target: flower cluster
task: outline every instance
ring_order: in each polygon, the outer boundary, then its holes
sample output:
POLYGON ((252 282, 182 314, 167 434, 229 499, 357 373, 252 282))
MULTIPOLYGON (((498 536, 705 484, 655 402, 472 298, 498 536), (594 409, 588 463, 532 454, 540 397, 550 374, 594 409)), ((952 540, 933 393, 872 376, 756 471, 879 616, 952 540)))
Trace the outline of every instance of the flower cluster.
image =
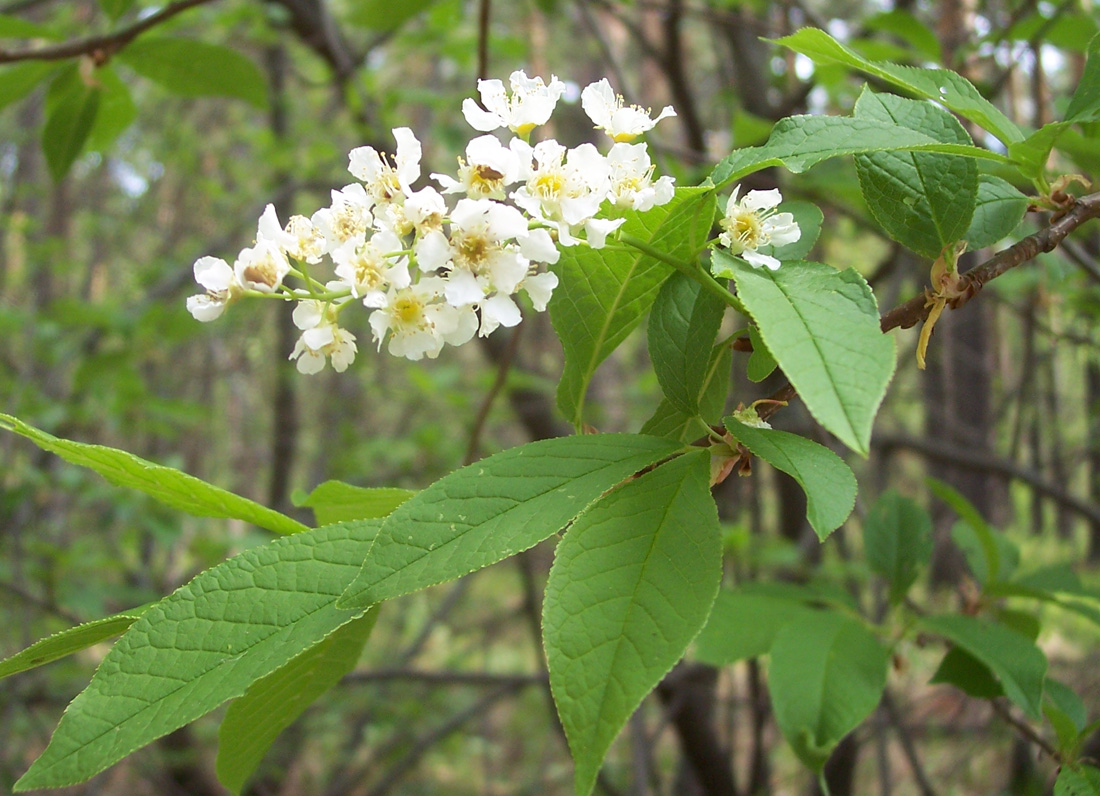
POLYGON ((206 292, 188 298, 187 308, 198 321, 212 321, 241 296, 264 296, 297 302, 292 319, 302 333, 290 357, 302 373, 318 373, 328 361, 336 371, 345 371, 357 353, 356 338, 338 323, 343 309, 358 304, 370 311, 369 324, 375 343, 411 360, 436 357, 445 345, 457 345, 519 323, 522 315, 514 297, 523 291, 536 311, 544 310, 558 281, 555 274, 540 267, 557 263, 562 245, 601 248, 624 221, 624 210, 644 211, 672 200, 673 178, 656 178, 646 144, 629 142, 675 112, 668 106, 656 117, 616 96, 605 79, 586 87, 581 95, 582 106, 595 126, 614 141, 605 156, 590 142, 570 149, 551 139, 530 143, 532 129, 547 122, 566 87, 554 76, 548 83, 516 71, 507 89, 499 79, 478 81, 482 107, 468 98, 461 107, 466 121, 481 135, 470 140, 454 174, 431 173, 435 185, 420 186, 422 146, 410 128, 393 129, 397 152, 392 157, 366 145, 350 151, 349 171, 358 181, 331 192, 331 204, 308 216, 293 216, 283 227, 269 204, 259 222, 255 244, 241 251, 233 265, 215 257, 203 257, 194 264, 195 279, 206 292), (492 132, 503 128, 516 135, 505 143, 492 132), (302 284, 292 288, 287 277, 302 284), (319 279, 322 268, 331 278, 319 279))

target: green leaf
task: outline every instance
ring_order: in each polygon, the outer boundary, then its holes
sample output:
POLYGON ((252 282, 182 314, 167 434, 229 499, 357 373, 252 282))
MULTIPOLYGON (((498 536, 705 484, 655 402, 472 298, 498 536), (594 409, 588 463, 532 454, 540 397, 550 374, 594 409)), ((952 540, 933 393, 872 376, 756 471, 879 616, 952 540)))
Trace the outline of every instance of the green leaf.
MULTIPOLYGON (((635 328, 655 300, 659 288, 671 271, 670 266, 631 249, 610 245, 601 251, 582 246, 566 247, 554 269, 560 280, 549 306, 550 316, 565 351, 565 364, 557 394, 558 405, 566 418, 578 428, 582 425, 585 396, 588 385, 597 367, 635 328)), ((675 197, 670 203, 643 213, 628 212, 622 232, 641 239, 670 256, 693 261, 709 236, 714 211, 713 196, 709 188, 677 188, 675 197)))
POLYGON ((925 59, 935 61, 941 58, 941 48, 936 34, 912 13, 902 10, 894 10, 877 14, 867 18, 862 25, 868 30, 885 32, 897 37, 909 44, 915 51, 925 59))
POLYGON ((889 585, 889 601, 893 604, 899 603, 915 581, 919 568, 929 563, 932 551, 932 521, 927 512, 916 503, 891 490, 881 495, 868 512, 863 528, 865 551, 871 569, 883 577, 889 585))
POLYGON ((955 686, 969 696, 980 699, 993 699, 1004 695, 1004 691, 999 682, 988 667, 972 655, 959 647, 952 647, 945 655, 929 682, 933 684, 946 684, 955 686))
POLYGON ((98 86, 90 85, 80 78, 74 66, 55 77, 50 90, 53 100, 47 105, 47 114, 42 132, 42 147, 52 178, 57 182, 65 177, 73 163, 80 154, 95 122, 101 97, 101 91, 98 86))
POLYGON ((855 619, 830 611, 816 611, 783 626, 776 635, 771 650, 768 685, 777 722, 782 733, 802 761, 816 771, 820 771, 834 747, 875 708, 884 690, 888 660, 886 652, 873 635, 855 619))
POLYGON ((602 761, 613 740, 645 696, 676 663, 707 619, 721 581, 721 544, 717 513, 709 491, 709 453, 699 450, 677 458, 625 484, 578 517, 559 544, 546 589, 543 616, 543 631, 552 691, 575 762, 575 792, 580 796, 590 794, 602 761))
POLYGON ((209 570, 147 610, 109 652, 84 691, 69 705, 45 752, 16 784, 15 791, 70 785, 83 781, 144 745, 200 717, 227 700, 243 695, 253 682, 273 672, 357 616, 335 608, 335 600, 352 579, 378 528, 377 520, 330 526, 285 537, 249 550, 209 570))
POLYGON ((253 683, 244 695, 231 704, 220 726, 216 770, 219 781, 234 794, 238 795, 279 734, 294 721, 315 701, 354 668, 377 619, 378 609, 371 609, 364 615, 347 623, 313 646, 300 653, 280 668, 253 683))
POLYGON ((133 123, 137 116, 137 109, 129 89, 109 65, 96 69, 95 76, 101 90, 101 97, 98 112, 87 142, 87 149, 94 151, 104 151, 110 148, 119 135, 133 123))
POLYGON ((719 188, 764 168, 782 166, 794 173, 800 173, 823 161, 839 156, 876 152, 907 151, 934 152, 990 160, 1004 164, 1012 163, 1009 158, 991 151, 972 146, 940 142, 926 134, 890 123, 850 117, 805 115, 787 117, 776 123, 766 145, 736 150, 715 166, 710 179, 719 188))
POLYGON ((387 516, 396 508, 414 495, 415 491, 393 488, 362 488, 331 479, 319 485, 305 498, 295 501, 295 506, 313 508, 317 526, 351 520, 381 518, 387 516))
POLYGON ((717 297, 683 274, 675 272, 661 287, 651 310, 648 331, 649 352, 658 381, 664 394, 675 407, 689 415, 695 415, 709 370, 712 350, 726 306, 717 297))
MULTIPOLYGON (((930 477, 926 480, 931 491, 941 500, 949 505, 974 534, 983 557, 984 566, 976 560, 968 560, 975 575, 981 584, 1000 579, 1002 575, 1002 545, 998 543, 994 532, 975 507, 960 493, 945 482, 930 477)), ((964 539, 960 545, 966 550, 968 546, 964 539)))
POLYGON ((165 504, 196 516, 241 519, 277 533, 290 534, 306 530, 306 526, 287 516, 172 468, 155 464, 123 451, 103 446, 64 440, 37 429, 12 416, 0 413, 0 427, 28 438, 41 448, 56 454, 66 461, 93 470, 115 485, 138 490, 165 504))
POLYGON ((686 443, 699 438, 704 432, 698 423, 697 416, 708 424, 716 424, 725 413, 725 406, 729 388, 729 376, 732 364, 732 348, 728 345, 712 347, 707 372, 701 390, 698 415, 684 413, 664 397, 654 414, 642 427, 640 433, 654 436, 658 436, 686 443))
POLYGON ((994 135, 1007 145, 1023 139, 1023 135, 1019 128, 981 94, 968 80, 951 70, 936 68, 920 68, 867 60, 819 29, 805 28, 774 42, 810 58, 817 64, 838 63, 876 77, 919 98, 933 100, 973 122, 994 135))
POLYGON ((158 37, 146 35, 131 43, 116 56, 140 75, 156 82, 171 92, 184 97, 223 96, 241 99, 259 108, 267 106, 267 84, 263 75, 251 60, 232 49, 195 40, 169 37, 158 37))
MULTIPOLYGON (((14 16, 6 14, 0 14, 0 38, 35 38, 56 39, 60 38, 54 31, 42 25, 14 16)), ((50 66, 44 62, 30 62, 42 66, 50 66)), ((4 79, 8 80, 13 70, 6 73, 4 79)))
POLYGON ((769 350, 761 337, 758 329, 754 326, 750 325, 748 329, 748 334, 753 348, 746 367, 746 374, 750 381, 758 383, 770 376, 777 366, 776 360, 769 350))
POLYGON ((136 0, 98 0, 100 7, 112 20, 116 20, 128 11, 134 4, 136 0))
MULTIPOLYGON (((973 159, 925 152, 885 152, 855 155, 855 162, 864 198, 872 214, 890 237, 910 249, 934 260, 945 248, 961 239, 967 230, 974 212, 978 186, 977 168, 973 159)), ((944 143, 971 144, 970 137, 954 116, 932 103, 906 99, 888 94, 876 94, 865 87, 855 106, 855 117, 896 124, 926 134, 944 143)))
POLYGON ((42 82, 57 71, 58 67, 55 63, 45 62, 27 62, 0 67, 0 109, 21 99, 29 94, 42 82))
POLYGON ((1009 155, 1020 167, 1023 174, 1033 180, 1039 178, 1045 171, 1050 153, 1055 144, 1070 127, 1070 123, 1065 121, 1046 124, 1023 141, 1011 144, 1008 148, 1009 155))
POLYGON ((1080 80, 1066 112, 1066 122, 1087 122, 1100 120, 1100 33, 1092 38, 1089 45, 1086 65, 1080 80))
POLYGON ((599 434, 544 440, 507 450, 450 473, 400 506, 386 520, 357 577, 340 600, 340 607, 360 608, 465 575, 527 549, 559 531, 601 495, 639 471, 683 449, 678 444, 652 437, 622 434, 599 434))
POLYGON ((995 176, 983 174, 979 176, 977 196, 974 214, 964 238, 972 251, 996 244, 1012 233, 1020 223, 1027 209, 1029 202, 1026 196, 1005 180, 995 176))
POLYGON ((348 23, 379 32, 392 32, 417 15, 434 5, 439 0, 406 0, 401 3, 394 3, 390 0, 359 0, 349 6, 348 23))
POLYGON ((963 615, 925 616, 918 623, 929 631, 945 637, 986 666, 997 677, 1006 696, 1020 707, 1033 719, 1040 720, 1044 680, 1048 662, 1037 646, 1026 637, 1001 625, 963 615))
POLYGON ((784 626, 812 612, 803 602, 749 589, 721 590, 706 625, 695 641, 695 659, 714 666, 725 666, 741 660, 754 658, 768 653, 776 635, 784 626))
POLYGON ((841 272, 827 265, 809 262, 787 263, 777 270, 755 269, 718 248, 713 252, 712 267, 717 276, 730 276, 735 280, 739 297, 756 324, 767 347, 818 422, 856 452, 867 455, 872 424, 895 368, 894 340, 881 332, 875 300, 865 280, 851 268, 841 272))
POLYGON ((1085 763, 1072 766, 1063 766, 1059 772, 1054 788, 1054 796, 1100 796, 1100 769, 1085 763))
POLYGON ((40 640, 21 651, 0 661, 0 679, 49 663, 90 647, 121 634, 137 620, 148 606, 140 608, 81 624, 67 629, 40 640))
POLYGON ((1080 743, 1084 740, 1082 733, 1088 722, 1087 709, 1079 696, 1070 688, 1058 681, 1047 677, 1044 686, 1043 713, 1055 731, 1058 741, 1058 748, 1063 760, 1072 760, 1076 757, 1080 743))
POLYGON ((857 488, 855 477, 841 458, 827 448, 801 436, 784 431, 750 427, 740 422, 733 416, 723 420, 730 433, 752 453, 795 479, 807 494, 807 519, 822 541, 846 520, 854 507, 857 488))

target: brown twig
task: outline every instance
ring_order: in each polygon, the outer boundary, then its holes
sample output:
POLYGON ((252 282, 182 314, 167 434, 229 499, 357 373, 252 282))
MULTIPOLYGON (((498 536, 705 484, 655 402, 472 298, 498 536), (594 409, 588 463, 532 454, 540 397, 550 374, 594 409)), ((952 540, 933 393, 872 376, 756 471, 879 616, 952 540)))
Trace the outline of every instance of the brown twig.
POLYGON ((0 50, 0 63, 8 63, 33 60, 51 61, 89 55, 98 64, 106 63, 111 57, 142 33, 191 8, 215 1, 213 0, 177 0, 154 14, 114 33, 74 40, 51 46, 11 51, 0 50))
POLYGON ((1025 738, 1043 750, 1052 760, 1060 761, 1061 757, 1057 749, 1051 744, 1040 736, 1031 726, 1012 715, 1011 710, 998 699, 991 699, 990 703, 995 713, 1025 738))

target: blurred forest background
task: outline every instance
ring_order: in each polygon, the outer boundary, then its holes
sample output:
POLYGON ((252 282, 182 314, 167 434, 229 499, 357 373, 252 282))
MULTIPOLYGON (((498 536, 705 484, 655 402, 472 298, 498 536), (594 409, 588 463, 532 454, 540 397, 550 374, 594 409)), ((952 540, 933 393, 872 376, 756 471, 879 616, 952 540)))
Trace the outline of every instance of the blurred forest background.
MULTIPOLYGON (((954 67, 975 82, 1015 120, 1037 127, 1050 120, 1077 83, 1098 17, 1089 0, 496 0, 191 0, 151 32, 226 46, 247 57, 264 77, 258 91, 238 89, 235 96, 181 96, 113 61, 96 73, 110 88, 87 151, 55 182, 40 142, 51 99, 44 87, 23 96, 3 55, 40 42, 10 20, 44 24, 64 42, 124 30, 163 8, 145 0, 4 0, 0 65, 0 409, 62 437, 112 445, 176 467, 311 522, 295 498, 330 478, 365 486, 422 487, 465 462, 529 440, 571 432, 552 404, 562 353, 545 315, 429 362, 411 363, 371 351, 369 328, 349 317, 361 354, 348 373, 301 377, 287 359, 297 334, 284 307, 248 302, 211 326, 195 323, 184 307, 197 257, 228 257, 251 241, 263 204, 274 201, 281 218, 328 204, 328 191, 348 183, 347 151, 363 143, 392 152, 391 127, 410 126, 425 143, 424 173, 450 170, 471 134, 457 110, 480 76, 505 78, 514 68, 567 81, 574 88, 552 134, 571 146, 592 132, 576 101, 579 87, 605 76, 633 103, 678 110, 653 136, 662 169, 683 185, 698 183, 732 148, 761 143, 775 120, 793 113, 849 113, 863 82, 841 69, 820 67, 764 42, 807 25, 825 28, 871 57, 954 67)), ((915 329, 899 335, 900 365, 866 460, 849 458, 861 482, 860 513, 889 485, 934 509, 938 543, 927 599, 965 605, 970 575, 949 534, 953 516, 930 497, 923 479, 929 473, 954 485, 1035 564, 1072 560, 1092 585, 1100 558, 1100 262, 1100 236, 1093 224, 1052 253, 1000 279, 976 301, 940 320, 924 374, 914 367, 915 329)), ((539 636, 539 596, 554 551, 547 543, 511 561, 386 606, 358 668, 283 735, 247 793, 262 795, 570 794, 572 764, 549 697, 539 636)), ((188 518, 5 434, 0 444, 0 656, 69 625, 149 602, 266 535, 238 523, 188 518)), ((596 790, 610 796, 805 794, 816 788, 772 725, 755 661, 717 670, 688 659, 646 701, 612 751, 596 790)), ((829 768, 833 794, 1038 794, 1048 790, 1053 767, 1010 720, 948 686, 929 685, 935 650, 900 649, 888 694, 875 716, 842 744, 829 768)), ((876 594, 850 527, 821 546, 805 522, 803 493, 761 464, 757 474, 721 485, 730 581, 824 578, 873 600, 876 594)), ((794 179, 773 170, 753 176, 750 188, 773 187, 822 206, 827 221, 812 258, 863 272, 885 310, 920 291, 929 267, 873 231, 850 162, 839 159, 794 179)), ((0 792, 6 791, 44 746, 57 719, 105 651, 102 647, 0 683, 0 792)), ((216 723, 208 717, 66 793, 178 796, 222 793, 212 772, 216 723)), ((660 399, 639 333, 598 371, 590 401, 600 431, 636 431, 660 399)), ((1094 714, 1100 706, 1098 627, 1070 613, 1046 617, 1042 641, 1056 676, 1074 686, 1094 714)), ((1100 175, 1100 141, 1069 131, 1065 170, 1100 175)), ((780 426, 829 442, 796 405, 779 416, 780 426)), ((766 396, 779 384, 737 382, 731 405, 766 396)))

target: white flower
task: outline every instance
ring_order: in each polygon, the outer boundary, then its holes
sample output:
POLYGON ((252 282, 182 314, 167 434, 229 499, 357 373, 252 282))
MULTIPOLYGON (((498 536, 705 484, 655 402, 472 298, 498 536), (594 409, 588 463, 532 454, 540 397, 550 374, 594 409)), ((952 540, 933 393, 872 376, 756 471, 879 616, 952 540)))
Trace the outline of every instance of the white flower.
POLYGON ((650 111, 635 105, 625 106, 623 97, 615 94, 606 78, 601 80, 586 87, 581 94, 582 107, 597 128, 602 130, 616 142, 628 142, 633 140, 639 135, 651 129, 662 119, 677 115, 671 106, 666 106, 656 118, 650 118, 650 111))
POLYGON ((665 175, 652 183, 653 167, 645 144, 616 143, 612 147, 607 157, 610 170, 610 184, 609 199, 617 206, 644 212, 657 205, 663 205, 672 199, 674 194, 673 178, 665 175))
POLYGON ((234 271, 237 279, 244 288, 272 294, 281 284, 283 279, 290 270, 290 266, 282 249, 270 239, 260 237, 253 247, 243 249, 239 254, 234 264, 234 271))
POLYGON ((552 139, 540 142, 533 148, 516 138, 511 144, 519 156, 526 183, 511 194, 514 202, 536 219, 557 228, 560 242, 567 246, 577 242, 574 234, 597 213, 609 189, 609 165, 592 144, 584 144, 569 150, 552 139))
POLYGON ((538 312, 544 311, 559 280, 556 274, 550 271, 531 275, 522 282, 520 287, 525 291, 531 300, 534 309, 538 312))
POLYGON ((330 359, 334 370, 343 373, 353 361, 357 351, 354 334, 339 327, 330 315, 329 305, 321 301, 306 300, 299 303, 292 315, 294 323, 303 332, 288 359, 295 360, 298 371, 307 375, 315 374, 324 368, 326 357, 330 359))
POLYGON ((395 356, 403 356, 411 360, 418 360, 424 357, 436 358, 445 344, 460 345, 471 339, 478 327, 477 317, 471 308, 460 309, 452 306, 442 299, 446 281, 438 277, 424 277, 418 282, 402 289, 392 287, 380 299, 370 319, 373 335, 380 348, 384 340, 389 337, 388 351, 395 356))
POLYGON ((340 247, 332 253, 337 279, 326 284, 328 290, 349 290, 353 296, 372 306, 390 285, 400 288, 407 287, 410 281, 407 258, 402 256, 395 261, 387 257, 402 248, 401 241, 389 231, 378 231, 370 238, 360 243, 340 247))
POLYGON ((301 215, 294 215, 288 221, 285 232, 289 240, 284 250, 287 255, 301 261, 313 264, 320 262, 321 258, 324 253, 326 241, 309 218, 301 215))
POLYGON ((719 237, 720 243, 729 248, 732 254, 739 256, 755 268, 766 267, 774 271, 780 267, 780 261, 775 257, 757 252, 758 247, 769 245, 781 246, 796 242, 801 236, 801 231, 791 213, 775 213, 775 207, 783 200, 778 189, 749 191, 742 199, 738 199, 740 185, 736 187, 727 204, 724 217, 718 221, 723 231, 719 237))
POLYGON ((404 196, 411 192, 411 186, 420 176, 421 145, 410 128, 403 127, 392 130, 397 144, 396 157, 392 159, 369 146, 354 148, 349 155, 349 171, 365 184, 366 191, 376 203, 404 202, 404 196))
POLYGON ((519 179, 520 167, 519 159, 515 152, 504 145, 493 135, 485 135, 472 139, 466 148, 466 159, 459 158, 458 180, 444 174, 434 173, 430 176, 441 184, 445 194, 464 193, 473 198, 488 198, 500 200, 505 199, 505 188, 519 179))
POLYGON ((235 294, 240 288, 232 268, 223 259, 206 256, 194 262, 194 276, 199 285, 206 289, 206 293, 192 296, 187 299, 186 306, 195 319, 201 322, 210 322, 220 317, 229 301, 235 298, 235 294))
POLYGON ((525 136, 535 127, 548 121, 558 100, 565 89, 565 84, 552 75, 548 86, 540 77, 528 78, 523 71, 514 71, 510 77, 511 96, 509 96, 500 80, 478 80, 478 88, 485 111, 471 99, 464 100, 462 109, 467 122, 475 129, 482 132, 489 132, 504 126, 520 136, 525 136))
POLYGON ((446 203, 442 195, 432 187, 426 187, 418 191, 409 194, 403 206, 405 218, 414 229, 422 234, 441 228, 447 211, 446 203))
POLYGON ((363 185, 354 182, 339 191, 331 191, 332 202, 330 207, 317 210, 312 217, 311 222, 325 242, 324 251, 330 253, 341 245, 362 243, 373 220, 371 209, 372 202, 363 185))

